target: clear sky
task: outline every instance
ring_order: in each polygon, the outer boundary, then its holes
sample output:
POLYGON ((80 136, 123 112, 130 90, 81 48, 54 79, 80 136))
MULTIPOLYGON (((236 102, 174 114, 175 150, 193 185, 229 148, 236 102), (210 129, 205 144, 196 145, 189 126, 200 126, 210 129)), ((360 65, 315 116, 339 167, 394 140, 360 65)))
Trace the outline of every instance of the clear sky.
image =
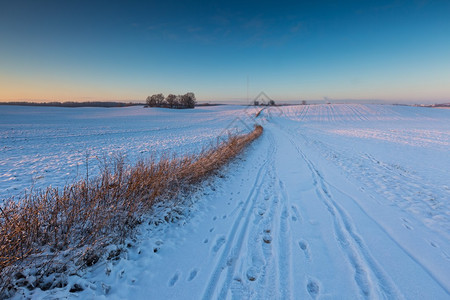
POLYGON ((246 101, 248 85, 250 100, 262 90, 272 98, 282 102, 290 100, 352 99, 423 102, 450 102, 450 1, 401 0, 379 1, 173 1, 74 1, 56 0, 10 1, 0 0, 0 101, 24 100, 47 101, 142 100, 153 93, 178 94, 193 91, 200 101, 246 101))

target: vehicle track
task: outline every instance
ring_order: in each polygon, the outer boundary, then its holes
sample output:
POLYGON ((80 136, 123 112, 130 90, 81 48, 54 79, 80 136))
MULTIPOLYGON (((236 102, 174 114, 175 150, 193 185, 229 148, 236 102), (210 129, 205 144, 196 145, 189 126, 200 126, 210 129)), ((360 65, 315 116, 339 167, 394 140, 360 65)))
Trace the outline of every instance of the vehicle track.
MULTIPOLYGON (((372 256, 361 237, 357 234, 350 216, 334 199, 325 180, 315 165, 307 157, 291 136, 288 136, 290 142, 295 148, 300 158, 305 161, 313 178, 314 186, 317 197, 321 200, 326 207, 333 221, 333 225, 336 239, 345 253, 349 262, 354 270, 354 278, 362 297, 366 299, 370 299, 380 297, 387 299, 402 299, 403 297, 396 286, 372 256)), ((283 131, 289 135, 289 132, 283 131)))
POLYGON ((255 208, 255 205, 264 185, 264 180, 268 175, 268 171, 267 167, 274 163, 273 162, 276 151, 276 146, 273 141, 273 139, 269 139, 271 142, 271 147, 269 147, 265 161, 258 170, 257 175, 252 188, 243 205, 240 212, 236 218, 227 237, 220 257, 217 261, 205 289, 202 299, 213 299, 217 288, 221 290, 217 298, 220 299, 225 299, 230 288, 237 262, 241 254, 244 239, 249 229, 249 224, 251 215, 255 208), (225 278, 222 282, 222 286, 218 287, 222 274, 226 270, 225 278))
POLYGON ((292 239, 288 222, 289 214, 286 204, 288 203, 288 194, 285 187, 283 182, 280 179, 279 184, 279 188, 281 192, 282 209, 278 218, 281 221, 278 227, 279 231, 278 234, 279 238, 278 245, 279 248, 277 252, 278 254, 278 274, 280 285, 280 289, 281 299, 291 299, 292 297, 291 290, 292 292, 291 284, 292 280, 291 259, 291 249, 292 239))

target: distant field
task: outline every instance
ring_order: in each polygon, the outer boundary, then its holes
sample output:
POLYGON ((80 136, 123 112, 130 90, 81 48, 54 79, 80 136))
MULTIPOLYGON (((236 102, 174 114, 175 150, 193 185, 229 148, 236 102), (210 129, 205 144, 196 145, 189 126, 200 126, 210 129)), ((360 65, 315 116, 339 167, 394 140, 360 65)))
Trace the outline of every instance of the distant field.
POLYGON ((138 106, 123 108, 68 108, 46 107, 2 106, 0 110, 0 198, 16 195, 33 186, 39 188, 49 185, 62 186, 66 183, 86 176, 86 155, 88 159, 90 176, 97 175, 99 164, 104 158, 116 155, 126 155, 127 161, 132 162, 139 158, 172 154, 183 154, 199 151, 211 143, 215 143, 219 134, 227 135, 226 130, 248 130, 242 122, 233 122, 238 117, 242 119, 248 118, 249 108, 240 106, 222 106, 204 107, 193 110, 176 110, 153 108, 149 109, 138 106))

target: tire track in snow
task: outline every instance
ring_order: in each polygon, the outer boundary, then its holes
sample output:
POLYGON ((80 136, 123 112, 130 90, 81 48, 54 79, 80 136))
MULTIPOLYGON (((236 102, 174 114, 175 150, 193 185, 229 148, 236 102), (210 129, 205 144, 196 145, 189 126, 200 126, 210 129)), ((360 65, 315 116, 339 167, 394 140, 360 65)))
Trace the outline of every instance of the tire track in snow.
MULTIPOLYGON (((355 273, 355 281, 363 297, 369 299, 377 296, 378 291, 384 298, 391 299, 402 299, 403 297, 395 285, 385 273, 372 256, 361 238, 357 233, 351 221, 351 217, 346 213, 342 207, 336 203, 328 189, 324 179, 320 173, 314 165, 299 148, 292 138, 288 138, 297 151, 300 156, 306 163, 313 177, 313 181, 317 196, 321 199, 332 217, 334 229, 337 240, 346 254, 355 273), (372 273, 377 283, 375 287, 369 274, 372 273), (377 291, 376 287, 382 289, 377 291)), ((308 283, 308 291, 310 290, 308 283)))
POLYGON ((278 274, 280 286, 281 299, 292 299, 291 288, 292 277, 291 266, 291 246, 292 240, 288 223, 289 214, 286 205, 288 201, 288 195, 284 184, 280 179, 279 184, 279 188, 281 192, 282 209, 280 213, 279 220, 280 224, 278 228, 279 229, 278 236, 279 236, 278 251, 277 250, 278 256, 277 258, 278 262, 278 274))
MULTIPOLYGON (((400 186, 403 190, 401 196, 407 195, 416 191, 418 187, 431 192, 438 187, 428 182, 421 185, 417 183, 425 181, 412 172, 378 160, 370 154, 366 153, 361 156, 361 158, 371 163, 371 168, 359 169, 362 178, 354 177, 363 182, 369 178, 373 181, 378 178, 395 178, 398 176, 403 179, 400 186), (364 174, 364 170, 372 170, 369 174, 364 174)), ((445 278, 437 276, 433 269, 426 265, 426 259, 404 246, 394 237, 375 219, 365 212, 366 216, 378 225, 379 229, 385 233, 387 237, 401 249, 409 258, 415 262, 445 291, 450 294, 449 290, 446 286, 445 278)), ((313 143, 320 143, 328 152, 334 154, 325 157, 328 159, 333 156, 341 157, 344 156, 344 162, 354 160, 354 158, 345 158, 344 153, 337 153, 332 149, 317 140, 313 143)), ((325 181, 327 185, 346 197, 360 207, 359 201, 329 182, 325 181)), ((415 213, 420 212, 426 212, 428 207, 426 201, 416 202, 404 201, 405 205, 410 205, 419 203, 423 205, 414 208, 415 213)), ((305 143, 310 143, 307 137, 303 134, 299 132, 294 132, 292 130, 285 131, 294 139, 301 136, 305 143)), ((384 188, 376 191, 381 194, 394 191, 396 188, 388 188, 384 188)), ((450 255, 441 249, 438 255, 442 256, 445 260, 450 260, 450 255)), ((339 165, 347 173, 356 172, 345 165, 339 165)), ((413 227, 406 221, 402 219, 404 227, 413 231, 413 227)), ((366 194, 380 204, 383 204, 371 194, 366 192, 366 194)), ((423 239, 426 243, 430 243, 431 247, 438 248, 435 242, 431 244, 429 240, 423 239)), ((394 204, 397 207, 405 211, 400 205, 394 204)), ((380 266, 375 259, 374 262, 380 266)), ((400 120, 402 118, 398 117, 396 119, 400 120)), ((422 223, 425 227, 427 223, 422 223)), ((421 220, 417 219, 418 223, 421 220)), ((369 248, 365 247, 366 251, 369 248)))
POLYGON ((275 154, 275 146, 272 141, 271 144, 268 148, 267 156, 265 161, 258 171, 255 181, 249 194, 239 214, 236 218, 228 235, 221 255, 215 266, 212 274, 209 279, 207 286, 203 295, 202 299, 212 299, 223 271, 227 268, 227 273, 220 291, 218 298, 221 299, 225 299, 229 290, 237 260, 241 251, 244 238, 248 229, 248 225, 250 217, 263 184, 268 172, 265 166, 272 164, 275 154))

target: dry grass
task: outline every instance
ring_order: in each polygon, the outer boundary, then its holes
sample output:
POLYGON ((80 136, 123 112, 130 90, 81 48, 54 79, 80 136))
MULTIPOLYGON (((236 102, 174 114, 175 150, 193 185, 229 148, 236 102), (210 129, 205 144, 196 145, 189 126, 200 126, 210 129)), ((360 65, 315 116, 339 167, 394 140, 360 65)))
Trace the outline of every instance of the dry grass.
POLYGON ((164 158, 157 161, 141 161, 133 166, 126 166, 123 159, 117 159, 112 163, 106 163, 100 176, 95 179, 85 180, 66 186, 61 190, 49 187, 44 191, 27 195, 21 199, 5 202, 0 208, 0 296, 6 293, 5 289, 11 288, 12 278, 22 276, 21 271, 32 266, 40 269, 43 276, 45 272, 64 272, 66 263, 74 261, 79 268, 95 264, 103 253, 108 244, 123 243, 137 225, 147 218, 152 218, 148 214, 156 203, 176 197, 181 189, 189 189, 192 185, 197 184, 224 165, 239 153, 250 143, 261 135, 263 128, 257 125, 253 131, 247 135, 232 136, 225 142, 200 154, 181 158, 164 158), (64 262, 55 267, 55 260, 60 261, 64 262))
POLYGON ((262 112, 265 108, 260 109, 258 112, 257 112, 255 116, 256 118, 259 117, 262 112))

